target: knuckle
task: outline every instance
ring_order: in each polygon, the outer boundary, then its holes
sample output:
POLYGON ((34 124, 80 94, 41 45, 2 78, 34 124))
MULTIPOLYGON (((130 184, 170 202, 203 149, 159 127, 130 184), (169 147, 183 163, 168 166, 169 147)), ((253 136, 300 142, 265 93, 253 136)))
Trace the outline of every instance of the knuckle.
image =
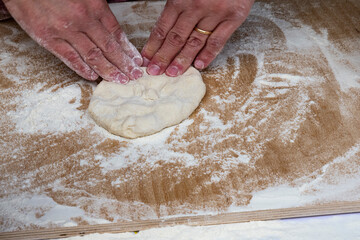
POLYGON ((123 45, 125 44, 125 45, 129 44, 129 40, 128 40, 127 36, 123 30, 119 27, 113 34, 113 35, 119 43, 123 45))
POLYGON ((200 39, 194 36, 191 36, 187 41, 187 43, 190 47, 195 48, 199 48, 203 46, 204 42, 200 39))
POLYGON ((103 52, 106 53, 111 53, 117 50, 118 46, 118 44, 115 39, 111 38, 109 38, 106 42, 104 46, 103 47, 103 52))
POLYGON ((169 5, 170 5, 176 9, 183 8, 184 4, 184 1, 182 0, 173 0, 171 1, 167 1, 169 5))
POLYGON ((213 59, 217 56, 216 52, 215 52, 211 50, 205 50, 203 55, 204 57, 204 59, 208 60, 206 61, 211 61, 213 59))
POLYGON ((241 20, 243 21, 249 13, 252 5, 251 1, 235 1, 234 4, 232 4, 230 8, 227 9, 227 15, 229 19, 241 20))
POLYGON ((208 39, 207 43, 209 48, 215 51, 217 51, 221 50, 225 43, 224 40, 218 37, 212 37, 208 39))
POLYGON ((51 40, 52 39, 53 39, 56 34, 56 30, 52 28, 44 27, 40 27, 34 31, 34 36, 36 41, 42 46, 46 47, 51 40))
POLYGON ((112 31, 111 32, 114 37, 119 39, 120 41, 122 38, 124 34, 125 36, 125 34, 120 26, 116 21, 111 27, 112 31))
POLYGON ((154 29, 153 28, 152 34, 155 38, 159 40, 163 40, 165 39, 167 34, 163 27, 159 24, 157 24, 154 29))
POLYGON ((239 19, 243 19, 245 18, 246 10, 245 6, 241 5, 237 5, 239 6, 234 7, 229 10, 229 16, 233 17, 231 18, 239 19))
POLYGON ((72 22, 69 20, 65 18, 61 18, 57 19, 53 26, 57 31, 62 31, 68 28, 72 25, 72 22))
POLYGON ((170 59, 166 56, 162 54, 157 53, 154 57, 156 63, 158 63, 158 65, 165 65, 169 63, 170 61, 170 59))
POLYGON ((173 46, 177 47, 181 47, 185 44, 186 40, 184 37, 183 37, 178 33, 174 31, 170 31, 168 35, 168 39, 167 37, 169 43, 173 46))
POLYGON ((80 18, 85 16, 88 15, 88 12, 86 4, 85 4, 81 2, 76 2, 76 1, 72 3, 71 8, 73 12, 73 13, 76 17, 80 17, 80 18))
POLYGON ((97 47, 93 47, 95 48, 92 48, 86 53, 85 60, 91 62, 97 61, 99 58, 103 57, 102 51, 97 47))
POLYGON ((108 20, 108 22, 106 24, 107 28, 108 28, 110 33, 114 35, 118 33, 119 30, 121 30, 119 23, 116 21, 108 20))
POLYGON ((180 67, 181 68, 186 68, 186 66, 190 66, 194 59, 194 57, 192 56, 188 56, 183 53, 184 54, 179 54, 174 61, 178 67, 179 65, 180 67))
POLYGON ((78 62, 80 60, 78 54, 76 52, 72 51, 65 51, 63 55, 65 59, 67 59, 69 62, 74 63, 78 62))
POLYGON ((213 13, 223 13, 227 12, 227 11, 229 7, 229 3, 228 5, 227 1, 218 1, 213 4, 209 6, 210 12, 213 13))

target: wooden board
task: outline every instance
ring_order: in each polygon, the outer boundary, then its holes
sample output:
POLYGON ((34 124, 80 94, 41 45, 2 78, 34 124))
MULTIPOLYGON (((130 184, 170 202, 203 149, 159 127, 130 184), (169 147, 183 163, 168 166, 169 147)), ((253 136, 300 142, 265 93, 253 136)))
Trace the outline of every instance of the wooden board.
POLYGON ((84 236, 93 233, 118 233, 144 230, 152 228, 156 228, 179 225, 202 226, 207 225, 225 224, 238 223, 252 221, 259 221, 281 219, 285 219, 297 217, 307 217, 349 213, 360 212, 360 202, 342 202, 338 203, 334 203, 312 206, 267 210, 263 210, 235 213, 227 213, 216 215, 205 215, 164 219, 137 221, 126 223, 121 223, 93 225, 87 226, 70 227, 51 229, 32 230, 16 232, 0 233, 0 239, 7 240, 27 240, 50 239, 65 238, 75 236, 84 236))
MULTIPOLYGON (((84 81, 53 56, 35 43, 12 21, 0 22, 0 214, 0 232, 10 232, 7 236, 25 236, 24 230, 40 234, 68 234, 101 231, 98 224, 103 224, 101 229, 114 231, 113 227, 128 231, 156 226, 161 222, 182 224, 186 221, 201 224, 227 223, 232 221, 261 220, 359 211, 360 189, 360 35, 359 29, 360 3, 356 1, 266 1, 256 2, 249 18, 234 34, 220 55, 202 75, 207 86, 207 93, 199 107, 187 120, 156 135, 136 140, 128 140, 111 135, 96 125, 86 111, 93 90, 97 83, 84 81), (67 232, 60 227, 75 226, 67 232)), ((162 2, 133 2, 111 6, 132 43, 141 49, 163 6, 162 2)))

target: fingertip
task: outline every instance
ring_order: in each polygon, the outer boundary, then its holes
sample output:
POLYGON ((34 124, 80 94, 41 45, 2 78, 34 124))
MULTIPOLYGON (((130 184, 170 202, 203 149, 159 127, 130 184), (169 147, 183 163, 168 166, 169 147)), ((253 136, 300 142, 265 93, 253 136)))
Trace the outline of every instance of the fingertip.
POLYGON ((138 79, 138 78, 142 77, 144 72, 139 68, 134 68, 131 73, 132 76, 134 80, 138 79))
POLYGON ((99 77, 99 75, 93 71, 92 71, 89 76, 89 80, 94 81, 98 79, 99 77))
POLYGON ((134 57, 133 59, 136 65, 141 66, 143 65, 143 58, 138 56, 134 57))
POLYGON ((112 74, 113 75, 109 78, 107 78, 105 79, 111 82, 124 84, 128 83, 130 79, 124 74, 120 72, 116 72, 118 73, 112 74))
POLYGON ((205 68, 205 64, 201 59, 200 61, 199 59, 195 61, 194 64, 195 68, 199 69, 200 70, 204 69, 205 68))
POLYGON ((152 64, 148 66, 147 71, 148 74, 153 76, 161 74, 160 73, 160 67, 154 64, 152 64))
POLYGON ((119 76, 118 82, 122 84, 126 84, 131 80, 129 78, 125 76, 126 77, 122 76, 120 78, 119 76))
POLYGON ((176 66, 171 66, 167 68, 166 71, 166 75, 171 77, 175 77, 179 75, 179 68, 176 66))
POLYGON ((144 57, 143 56, 143 61, 142 66, 147 67, 148 67, 148 66, 150 62, 150 60, 148 58, 144 57))

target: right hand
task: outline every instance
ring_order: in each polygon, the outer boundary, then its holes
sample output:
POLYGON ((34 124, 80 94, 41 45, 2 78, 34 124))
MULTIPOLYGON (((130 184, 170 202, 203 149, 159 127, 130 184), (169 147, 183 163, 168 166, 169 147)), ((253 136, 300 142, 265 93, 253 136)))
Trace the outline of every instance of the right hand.
POLYGON ((135 47, 130 43, 110 9, 106 1, 101 0, 3 0, 6 6, 12 16, 25 31, 37 42, 55 55, 78 74, 84 78, 90 80, 95 80, 100 76, 106 80, 124 84, 131 80, 139 78, 143 75, 143 71, 138 67, 142 65, 142 57, 135 47))

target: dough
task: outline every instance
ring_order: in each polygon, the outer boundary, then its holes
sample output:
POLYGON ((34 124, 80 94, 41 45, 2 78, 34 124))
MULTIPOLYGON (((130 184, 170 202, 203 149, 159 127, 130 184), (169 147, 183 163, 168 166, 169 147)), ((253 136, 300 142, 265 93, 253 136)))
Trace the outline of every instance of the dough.
POLYGON ((137 80, 132 81, 125 85, 103 81, 96 87, 90 102, 88 110, 95 122, 113 134, 128 138, 135 138, 149 135, 160 131, 165 128, 179 123, 190 116, 191 113, 196 109, 206 92, 206 88, 199 71, 191 66, 183 75, 176 77, 169 77, 164 74, 159 76, 151 76, 147 74, 144 67, 144 76, 137 80))

